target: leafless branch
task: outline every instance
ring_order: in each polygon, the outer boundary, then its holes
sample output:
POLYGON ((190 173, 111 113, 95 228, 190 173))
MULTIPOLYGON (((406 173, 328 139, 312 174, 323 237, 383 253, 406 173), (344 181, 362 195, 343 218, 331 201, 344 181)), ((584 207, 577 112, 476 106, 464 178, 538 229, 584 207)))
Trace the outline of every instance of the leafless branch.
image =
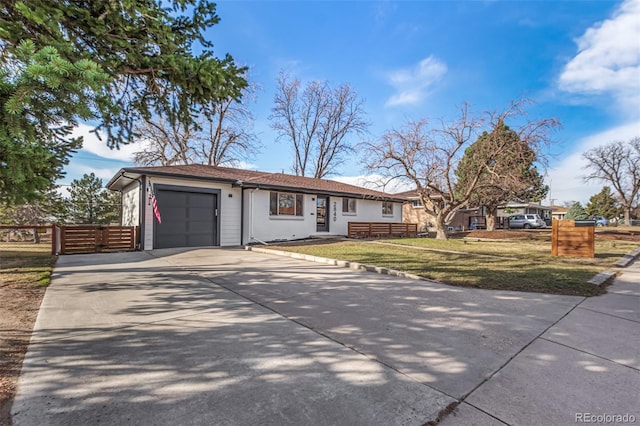
POLYGON ((251 159, 260 147, 256 137, 251 131, 253 118, 246 106, 231 98, 224 98, 210 104, 201 112, 194 124, 187 126, 158 117, 154 117, 144 120, 136 129, 146 146, 143 150, 134 154, 134 162, 143 165, 167 165, 196 163, 217 166, 237 166, 240 161, 251 159))
POLYGON ((281 73, 277 81, 277 90, 270 119, 272 128, 277 131, 279 140, 285 140, 291 142, 294 153, 293 171, 298 175, 320 178, 333 174, 338 166, 344 161, 346 154, 351 153, 353 149, 348 137, 353 134, 363 135, 369 126, 364 120, 363 101, 358 98, 349 85, 344 84, 332 89, 327 82, 312 81, 300 92, 300 81, 296 79, 291 80, 287 74, 281 73))
POLYGON ((640 202, 640 137, 634 137, 629 142, 616 141, 592 149, 584 153, 583 157, 587 162, 586 168, 591 172, 584 177, 585 181, 597 180, 607 182, 615 189, 624 210, 625 224, 630 224, 631 212, 640 202))

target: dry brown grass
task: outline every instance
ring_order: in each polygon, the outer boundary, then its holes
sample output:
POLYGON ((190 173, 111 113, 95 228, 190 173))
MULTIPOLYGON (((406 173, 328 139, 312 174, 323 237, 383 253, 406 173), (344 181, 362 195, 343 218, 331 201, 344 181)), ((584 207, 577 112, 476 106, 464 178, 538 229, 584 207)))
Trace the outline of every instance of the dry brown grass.
POLYGON ((12 246, 10 251, 0 245, 0 314, 0 424, 11 424, 10 408, 15 394, 16 385, 38 311, 47 286, 50 282, 52 268, 56 258, 50 254, 50 247, 40 247, 35 244, 28 247, 20 247, 12 246))

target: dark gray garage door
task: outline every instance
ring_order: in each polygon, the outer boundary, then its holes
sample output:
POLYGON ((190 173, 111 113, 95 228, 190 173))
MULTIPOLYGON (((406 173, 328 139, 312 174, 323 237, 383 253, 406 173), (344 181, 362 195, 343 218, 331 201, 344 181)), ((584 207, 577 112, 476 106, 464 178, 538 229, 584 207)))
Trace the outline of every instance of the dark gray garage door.
POLYGON ((167 190, 160 189, 156 194, 162 221, 159 225, 156 221, 155 248, 186 247, 211 246, 216 245, 216 214, 217 198, 216 194, 167 190))

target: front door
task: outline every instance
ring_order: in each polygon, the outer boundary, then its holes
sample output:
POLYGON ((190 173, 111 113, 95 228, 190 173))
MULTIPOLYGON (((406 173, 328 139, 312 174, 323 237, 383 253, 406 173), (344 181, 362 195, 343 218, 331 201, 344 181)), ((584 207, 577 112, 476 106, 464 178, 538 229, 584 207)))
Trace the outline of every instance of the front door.
POLYGON ((317 207, 316 214, 317 228, 317 232, 329 232, 329 218, 330 214, 329 207, 329 197, 317 197, 317 207))

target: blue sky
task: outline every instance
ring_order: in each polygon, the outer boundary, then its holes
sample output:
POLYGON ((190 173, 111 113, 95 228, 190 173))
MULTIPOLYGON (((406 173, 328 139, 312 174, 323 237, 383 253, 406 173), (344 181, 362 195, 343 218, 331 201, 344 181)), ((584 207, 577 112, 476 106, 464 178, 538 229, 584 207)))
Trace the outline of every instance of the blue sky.
MULTIPOLYGON (((588 148, 618 139, 627 140, 640 134, 640 0, 628 1, 406 1, 394 2, 224 1, 217 3, 221 22, 207 32, 217 56, 229 52, 239 63, 250 67, 249 80, 258 87, 255 101, 249 105, 255 119, 254 129, 265 148, 246 166, 265 171, 291 171, 291 149, 284 143, 277 144, 268 119, 273 101, 276 77, 282 69, 304 81, 327 80, 333 85, 348 83, 364 100, 366 119, 371 123, 369 139, 375 139, 391 128, 400 127, 412 118, 451 119, 462 102, 469 102, 475 112, 504 109, 510 100, 526 97, 536 102, 529 110, 531 118, 556 117, 564 127, 554 135, 556 143, 551 147, 547 182, 551 187, 550 198, 559 203, 572 200, 585 202, 603 185, 583 183, 580 154, 588 148)), ((113 153, 89 135, 84 148, 73 158, 61 183, 65 184, 87 172, 93 171, 106 182, 120 167, 131 165, 128 161, 135 145, 113 153)), ((357 154, 345 164, 333 178, 359 184, 364 173, 357 154)), ((82 127, 77 132, 87 134, 87 127, 82 127)))

